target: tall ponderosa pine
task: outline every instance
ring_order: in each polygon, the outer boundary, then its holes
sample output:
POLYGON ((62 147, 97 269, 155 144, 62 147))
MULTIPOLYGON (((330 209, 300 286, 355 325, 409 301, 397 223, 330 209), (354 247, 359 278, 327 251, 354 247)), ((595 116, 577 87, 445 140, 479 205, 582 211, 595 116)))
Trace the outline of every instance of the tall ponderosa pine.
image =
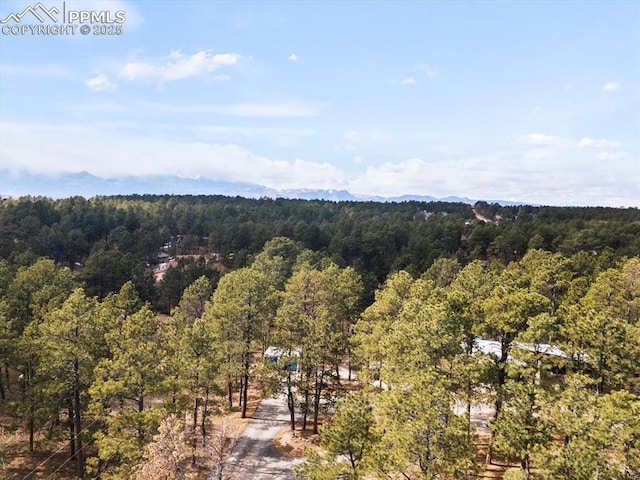
POLYGON ((26 422, 29 434, 29 450, 34 451, 34 436, 39 423, 47 420, 46 403, 41 382, 47 380, 39 373, 37 337, 37 327, 48 313, 60 307, 74 288, 74 279, 69 269, 57 266, 52 260, 40 259, 28 267, 19 268, 14 279, 9 285, 4 307, 6 326, 10 328, 6 333, 5 380, 9 378, 8 371, 11 366, 20 373, 21 400, 17 406, 18 413, 26 422))
POLYGON ((100 469, 102 478, 128 478, 131 474, 131 468, 141 457, 143 445, 150 440, 164 414, 163 406, 148 402, 154 395, 164 393, 165 377, 164 369, 166 354, 160 340, 156 317, 146 305, 133 314, 120 318, 116 326, 104 336, 111 355, 101 360, 95 369, 96 379, 90 390, 92 400, 91 409, 103 422, 103 429, 95 434, 99 460, 94 466, 100 469))
POLYGON ((211 393, 216 393, 220 359, 216 347, 214 325, 203 317, 207 304, 211 297, 211 284, 208 278, 202 276, 186 289, 179 304, 163 327, 162 336, 168 346, 167 378, 172 392, 172 401, 176 411, 180 411, 183 404, 179 399, 181 392, 187 392, 192 406, 192 421, 191 425, 192 445, 192 460, 195 464, 195 455, 197 443, 197 431, 199 425, 203 441, 206 437, 206 420, 211 393), (201 411, 200 421, 198 416, 201 411))
POLYGON ((341 269, 332 263, 328 263, 321 269, 315 268, 307 263, 301 263, 286 285, 282 304, 277 315, 278 345, 286 352, 300 350, 300 356, 297 360, 300 370, 300 376, 293 382, 290 374, 287 380, 293 429, 293 385, 301 398, 303 421, 303 429, 306 428, 308 414, 313 412, 314 422, 313 432, 318 432, 318 418, 322 397, 326 394, 328 389, 339 384, 338 371, 348 344, 347 331, 344 327, 359 301, 360 282, 359 278, 352 269, 341 269))
POLYGON ((100 322, 97 303, 94 299, 86 297, 82 289, 76 289, 59 309, 53 311, 46 315, 44 321, 38 325, 36 333, 39 359, 39 371, 44 381, 44 390, 53 406, 66 405, 68 409, 69 438, 71 457, 75 459, 78 478, 84 475, 85 460, 84 443, 88 438, 83 429, 86 424, 84 420, 88 405, 88 389, 94 379, 93 370, 104 351, 104 325, 100 322))
POLYGON ((633 272, 638 259, 628 261, 622 269, 609 269, 599 274, 579 303, 567 307, 566 320, 567 350, 575 360, 580 371, 589 372, 598 380, 598 390, 602 393, 625 386, 638 377, 640 361, 640 325, 637 312, 638 294, 633 272))
POLYGON ((233 383, 239 375, 241 379, 242 419, 247 416, 248 386, 251 374, 252 358, 254 351, 254 342, 260 339, 261 328, 270 312, 270 297, 273 293, 264 274, 251 268, 241 268, 222 277, 213 296, 212 304, 206 309, 205 317, 207 321, 213 322, 216 340, 221 356, 221 373, 226 375, 230 407, 233 383))
POLYGON ((382 288, 375 292, 375 302, 364 311, 354 327, 355 334, 353 340, 357 357, 364 363, 363 373, 375 379, 381 387, 384 379, 380 376, 381 369, 386 365, 388 358, 382 342, 394 324, 399 320, 399 316, 414 280, 409 273, 401 271, 390 276, 382 288))
POLYGON ((548 298, 530 289, 530 281, 526 277, 522 268, 516 263, 511 263, 496 280, 496 285, 492 293, 483 304, 485 318, 482 327, 484 333, 500 343, 500 356, 496 358, 495 371, 496 375, 495 386, 497 391, 496 412, 497 418, 502 404, 503 388, 507 380, 507 361, 510 356, 513 345, 518 335, 526 331, 531 318, 550 310, 552 304, 548 298))
MULTIPOLYGON (((304 248, 302 244, 285 237, 276 237, 266 243, 261 252, 256 255, 251 265, 251 269, 261 272, 269 282, 270 289, 274 292, 283 292, 286 282, 290 277, 299 255, 303 252, 304 248)), ((260 333, 263 352, 267 349, 270 343, 270 337, 275 323, 277 311, 281 302, 281 295, 270 295, 269 314, 264 317, 264 322, 260 327, 260 333)))

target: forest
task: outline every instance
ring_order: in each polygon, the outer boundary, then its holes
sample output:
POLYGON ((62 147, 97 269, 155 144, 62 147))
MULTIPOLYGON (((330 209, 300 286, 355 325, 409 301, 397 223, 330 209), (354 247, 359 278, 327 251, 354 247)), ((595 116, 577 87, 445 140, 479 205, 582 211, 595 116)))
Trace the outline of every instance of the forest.
MULTIPOLYGON (((28 478, 69 478, 69 469, 79 479, 203 478, 203 470, 223 473, 224 458, 206 464, 194 453, 212 437, 211 416, 237 408, 246 417, 250 387, 287 397, 291 426, 320 434, 320 448, 309 452, 296 477, 311 480, 382 478, 427 479, 472 479, 493 463, 511 465, 504 479, 640 479, 640 210, 634 209, 504 206, 490 204, 342 202, 230 198, 218 196, 144 196, 4 199, 0 204, 0 410, 3 431, 21 432, 27 453, 61 445, 69 462, 63 471, 55 465, 28 478), (476 404, 491 405, 494 413, 485 426, 473 421, 472 410, 476 404), (489 435, 486 458, 479 459, 477 448, 480 429, 489 435), (337 375, 342 366, 358 377, 357 389, 337 375), (277 347, 283 354, 272 363, 261 360, 268 347, 277 347), (170 436, 176 445, 170 456, 160 448, 170 436), (488 341, 498 348, 491 356, 481 349, 488 341), (153 274, 169 258, 161 276, 153 274)), ((0 442, 3 465, 11 452, 0 442)))

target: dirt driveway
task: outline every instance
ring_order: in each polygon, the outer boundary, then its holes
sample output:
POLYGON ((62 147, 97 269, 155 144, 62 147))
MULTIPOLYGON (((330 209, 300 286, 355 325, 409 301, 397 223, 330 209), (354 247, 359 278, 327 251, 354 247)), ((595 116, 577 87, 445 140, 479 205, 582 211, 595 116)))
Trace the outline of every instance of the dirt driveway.
POLYGON ((304 459, 283 457, 274 448, 273 441, 277 433, 288 425, 289 415, 285 397, 264 399, 241 436, 237 441, 226 464, 225 475, 238 480, 293 480, 293 467, 304 459))

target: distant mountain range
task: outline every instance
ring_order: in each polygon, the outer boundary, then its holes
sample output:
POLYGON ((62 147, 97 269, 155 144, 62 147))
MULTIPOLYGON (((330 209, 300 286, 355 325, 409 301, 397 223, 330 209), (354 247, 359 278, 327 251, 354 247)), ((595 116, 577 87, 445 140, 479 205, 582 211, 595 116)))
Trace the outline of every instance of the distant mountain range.
MULTIPOLYGON (((63 174, 54 176, 22 172, 18 173, 0 168, 0 196, 5 197, 38 196, 53 198, 64 198, 74 196, 82 196, 88 198, 96 196, 141 194, 212 195, 237 196, 249 198, 280 198, 314 200, 347 201, 366 201, 389 202, 418 201, 427 202, 440 201, 473 205, 477 200, 464 197, 451 196, 443 198, 418 195, 406 195, 394 197, 368 196, 355 195, 345 190, 292 189, 276 190, 257 184, 221 181, 202 177, 196 179, 184 178, 176 176, 132 176, 116 178, 103 178, 84 172, 63 174)), ((503 205, 524 205, 524 203, 504 200, 486 200, 503 205)))

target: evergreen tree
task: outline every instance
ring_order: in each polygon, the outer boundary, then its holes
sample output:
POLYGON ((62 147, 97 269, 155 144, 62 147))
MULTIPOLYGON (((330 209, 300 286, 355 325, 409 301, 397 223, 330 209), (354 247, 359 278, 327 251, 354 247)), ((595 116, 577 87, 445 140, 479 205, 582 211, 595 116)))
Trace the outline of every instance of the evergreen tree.
POLYGON ((103 429, 94 435, 98 449, 98 458, 92 465, 103 478, 128 478, 132 473, 133 466, 140 460, 143 446, 147 443, 164 415, 162 405, 150 403, 151 397, 164 391, 164 369, 166 354, 161 344, 156 318, 146 305, 136 312, 119 320, 117 326, 104 335, 110 352, 110 357, 101 359, 95 370, 96 380, 90 388, 92 412, 103 422, 103 429))
POLYGON ((39 364, 39 373, 43 379, 43 387, 45 394, 50 400, 53 411, 63 405, 67 405, 69 430, 70 456, 75 459, 77 475, 82 478, 84 474, 85 460, 84 444, 88 438, 84 429, 88 403, 88 389, 93 381, 93 370, 104 350, 103 343, 105 333, 99 319, 96 300, 86 297, 82 289, 76 289, 58 310, 51 311, 36 328, 39 364))
POLYGON ((401 271, 390 276, 383 287, 376 292, 374 303, 365 310, 355 325, 355 333, 353 341, 356 346, 355 351, 358 357, 364 364, 365 378, 372 377, 382 386, 383 380, 379 373, 386 364, 388 359, 383 346, 383 341, 394 323, 398 321, 405 299, 408 295, 414 280, 407 272, 401 271))
POLYGON ((375 402, 374 417, 380 419, 375 431, 381 437, 369 462, 373 471, 380 477, 387 478, 400 477, 410 479, 450 479, 465 480, 475 478, 479 472, 475 460, 475 450, 464 419, 455 415, 451 410, 452 398, 447 386, 436 372, 430 370, 415 373, 411 382, 399 388, 379 393, 375 402))
MULTIPOLYGON (((331 262, 320 270, 304 262, 297 269, 286 284, 282 304, 278 312, 276 325, 279 331, 278 344, 284 352, 300 351, 300 356, 297 360, 300 370, 300 374, 295 383, 301 399, 303 429, 306 429, 308 413, 313 413, 314 421, 313 433, 318 433, 318 418, 322 397, 339 384, 339 377, 338 373, 347 344, 344 325, 349 319, 345 317, 354 310, 358 302, 359 279, 351 269, 341 269, 331 262)), ((293 385, 289 374, 288 378, 290 406, 293 427, 293 385)))
POLYGON ((373 432, 374 424, 372 403, 366 395, 361 393, 351 393, 339 401, 336 406, 334 415, 329 423, 320 428, 322 453, 311 453, 299 472, 299 477, 314 480, 333 479, 337 478, 357 480, 365 477, 367 471, 366 460, 377 447, 377 437, 373 432))
POLYGON ((212 303, 205 313, 205 319, 213 323, 217 344, 222 357, 221 364, 222 373, 227 377, 227 384, 230 408, 231 402, 232 384, 237 375, 242 379, 241 387, 242 418, 246 417, 247 412, 248 386, 252 371, 252 355, 254 351, 254 342, 260 338, 260 328, 264 323, 270 311, 269 304, 271 292, 266 277, 260 272, 247 267, 232 272, 222 277, 214 294, 212 303))

